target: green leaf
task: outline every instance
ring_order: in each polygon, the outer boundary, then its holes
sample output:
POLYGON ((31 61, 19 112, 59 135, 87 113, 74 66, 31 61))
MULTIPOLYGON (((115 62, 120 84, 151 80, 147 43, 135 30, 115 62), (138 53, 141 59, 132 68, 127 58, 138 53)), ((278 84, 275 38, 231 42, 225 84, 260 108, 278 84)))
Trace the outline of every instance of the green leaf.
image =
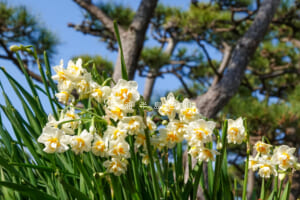
POLYGON ((83 193, 73 186, 67 183, 62 179, 60 181, 64 189, 70 193, 71 195, 72 196, 78 199, 87 199, 85 200, 91 199, 83 193))
POLYGON ((114 27, 117 40, 119 45, 121 61, 122 77, 124 80, 128 80, 128 75, 126 66, 124 58, 122 46, 119 32, 118 25, 116 21, 114 21, 114 27))
POLYGON ((44 200, 55 200, 57 199, 45 193, 33 188, 31 188, 25 185, 15 184, 16 183, 5 182, 1 181, 0 184, 2 186, 13 189, 14 190, 20 192, 20 193, 32 198, 33 199, 39 200, 43 199, 44 200))

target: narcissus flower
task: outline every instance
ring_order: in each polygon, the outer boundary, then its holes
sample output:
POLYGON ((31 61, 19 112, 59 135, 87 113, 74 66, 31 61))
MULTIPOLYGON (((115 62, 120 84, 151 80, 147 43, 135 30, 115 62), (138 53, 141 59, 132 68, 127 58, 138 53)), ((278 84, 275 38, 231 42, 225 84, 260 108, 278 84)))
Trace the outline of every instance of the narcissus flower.
POLYGON ((113 157, 116 157, 129 158, 130 156, 129 148, 130 150, 129 144, 124 140, 126 139, 118 139, 109 142, 109 147, 108 154, 113 157))
POLYGON ((275 148, 272 159, 274 163, 278 164, 280 169, 285 170, 286 170, 293 167, 297 160, 295 156, 293 154, 295 153, 296 149, 297 148, 290 148, 290 147, 286 145, 282 145, 276 148, 275 148))
POLYGON ((73 101, 74 99, 75 98, 71 95, 72 94, 66 91, 62 91, 60 92, 55 94, 55 95, 58 99, 58 101, 64 104, 66 104, 70 101, 73 101))
POLYGON ((245 128, 243 124, 243 120, 241 117, 235 120, 230 119, 228 120, 228 124, 227 135, 228 143, 241 144, 245 138, 245 128))
POLYGON ((106 137, 110 140, 123 139, 127 136, 127 131, 113 126, 107 126, 107 128, 105 132, 104 133, 104 137, 106 137))
POLYGON ((181 105, 181 107, 179 113, 180 120, 187 122, 189 122, 193 121, 200 118, 200 114, 197 108, 196 107, 195 103, 190 101, 191 100, 185 99, 184 100, 181 105))
POLYGON ((78 58, 75 64, 71 59, 68 63, 67 69, 65 70, 67 70, 69 79, 71 79, 73 81, 77 82, 81 80, 82 80, 82 74, 83 76, 86 72, 87 74, 87 70, 82 67, 82 59, 78 58))
POLYGON ((84 130, 80 135, 72 136, 70 136, 70 143, 72 150, 75 154, 79 154, 85 152, 89 152, 91 148, 91 143, 93 139, 93 135, 86 130, 84 130))
POLYGON ((173 130, 167 128, 163 128, 159 129, 159 131, 160 135, 159 136, 160 139, 160 142, 169 148, 173 148, 176 144, 182 142, 184 138, 183 139, 183 135, 173 130))
POLYGON ((206 121, 202 119, 198 119, 198 120, 192 122, 188 125, 187 130, 185 136, 190 146, 198 146, 202 143, 210 142, 212 139, 212 134, 214 129, 216 125, 216 123, 212 121, 206 121))
POLYGON ((108 148, 108 138, 103 138, 96 134, 95 133, 94 141, 92 147, 92 151, 96 156, 100 156, 102 157, 106 156, 108 148))
POLYGON ((125 108, 127 104, 134 104, 140 99, 140 95, 137 90, 138 86, 136 81, 128 81, 121 79, 120 79, 116 85, 112 88, 112 92, 110 96, 110 101, 116 102, 117 103, 121 106, 122 104, 125 108))
POLYGON ((155 131, 157 127, 155 123, 153 122, 149 116, 148 116, 146 120, 147 124, 147 126, 150 132, 155 131))
POLYGON ((122 159, 114 157, 110 160, 112 161, 108 160, 103 163, 103 166, 108 169, 106 170, 110 173, 112 173, 117 176, 121 176, 120 175, 125 173, 127 169, 127 165, 128 163, 126 159, 122 159))
POLYGON ((167 97, 168 98, 163 97, 161 98, 161 102, 162 104, 159 109, 159 113, 163 116, 168 116, 169 119, 172 120, 175 118, 176 114, 179 110, 180 108, 180 104, 175 98, 173 93, 169 93, 167 97))
POLYGON ((111 91, 110 87, 106 86, 101 86, 95 82, 91 82, 90 87, 91 90, 90 97, 94 98, 97 102, 101 103, 108 98, 109 95, 111 91))
POLYGON ((39 137, 37 141, 40 143, 43 143, 45 146, 46 147, 42 150, 48 153, 54 153, 56 152, 61 153, 66 151, 70 148, 67 145, 65 138, 64 140, 64 135, 62 131, 60 129, 52 127, 48 127, 46 126, 43 130, 42 134, 39 137))
POLYGON ((145 126, 145 125, 141 116, 134 116, 130 117, 126 117, 122 118, 122 120, 118 123, 118 127, 121 129, 123 129, 127 130, 129 135, 137 134, 141 132, 144 132, 145 126))
POLYGON ((255 143, 255 147, 257 152, 262 154, 264 155, 269 154, 270 151, 272 147, 273 146, 260 141, 259 141, 255 143))
POLYGON ((248 169, 252 169, 250 170, 255 171, 257 170, 259 166, 258 167, 259 162, 258 158, 254 158, 251 156, 250 155, 249 160, 248 169))
POLYGON ((220 153, 212 149, 204 148, 206 147, 202 147, 198 150, 200 150, 198 157, 199 160, 207 162, 210 161, 215 161, 215 155, 221 154, 220 153))
POLYGON ((265 160, 263 161, 259 164, 258 165, 259 170, 258 173, 262 178, 270 178, 271 175, 277 176, 277 172, 275 167, 273 163, 272 162, 268 160, 265 160))

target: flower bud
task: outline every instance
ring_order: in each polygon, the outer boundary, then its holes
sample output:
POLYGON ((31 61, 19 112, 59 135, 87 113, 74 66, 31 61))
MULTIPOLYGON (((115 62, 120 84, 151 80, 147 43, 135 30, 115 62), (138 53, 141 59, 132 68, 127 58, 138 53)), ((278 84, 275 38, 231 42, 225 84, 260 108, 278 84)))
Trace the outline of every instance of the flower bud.
POLYGON ((167 125, 168 123, 168 121, 167 120, 163 120, 162 123, 162 125, 167 125))
POLYGON ((279 173, 278 177, 279 177, 280 180, 283 180, 285 178, 286 174, 287 173, 279 173))
POLYGON ((221 150, 223 146, 221 142, 218 142, 216 148, 218 149, 216 150, 221 150))
POLYGON ((294 167, 296 170, 300 170, 300 163, 295 162, 294 165, 294 167))
POLYGON ((20 50, 22 49, 18 46, 16 45, 12 45, 9 47, 10 51, 15 52, 19 51, 20 50))

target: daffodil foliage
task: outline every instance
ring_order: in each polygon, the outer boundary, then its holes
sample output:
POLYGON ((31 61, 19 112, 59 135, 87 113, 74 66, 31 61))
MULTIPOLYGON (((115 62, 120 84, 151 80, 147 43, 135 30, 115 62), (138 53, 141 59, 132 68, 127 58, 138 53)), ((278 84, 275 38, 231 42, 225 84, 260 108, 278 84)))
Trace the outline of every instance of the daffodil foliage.
POLYGON ((91 68, 79 58, 76 62, 69 61, 66 68, 63 62, 53 68, 56 74, 52 74, 45 52, 46 73, 38 60, 39 69, 44 82, 44 89, 35 85, 24 69, 25 76, 31 92, 25 90, 22 84, 1 68, 22 105, 24 114, 16 108, 6 92, 6 87, 1 86, 6 105, 1 105, 2 112, 10 122, 13 131, 8 131, 6 124, 0 123, 0 175, 1 199, 86 199, 196 199, 201 197, 208 200, 241 198, 246 199, 247 174, 249 170, 257 171, 262 180, 261 199, 288 199, 291 184, 290 179, 285 183, 285 176, 291 177, 294 171, 299 167, 294 153, 296 149, 283 145, 276 147, 263 141, 257 142, 252 150, 250 143, 246 120, 242 118, 225 120, 220 131, 216 122, 203 117, 194 102, 186 98, 182 100, 170 93, 152 108, 146 104, 137 89, 137 82, 120 79, 116 82, 99 74, 95 67, 91 68), (228 143, 241 146, 246 143, 247 153, 243 194, 235 193, 234 180, 228 175, 227 148, 228 143), (52 112, 48 115, 44 109, 46 105, 50 105, 52 112), (50 102, 42 102, 40 98, 44 94, 50 102), (255 156, 250 156, 251 151, 257 152, 255 156))

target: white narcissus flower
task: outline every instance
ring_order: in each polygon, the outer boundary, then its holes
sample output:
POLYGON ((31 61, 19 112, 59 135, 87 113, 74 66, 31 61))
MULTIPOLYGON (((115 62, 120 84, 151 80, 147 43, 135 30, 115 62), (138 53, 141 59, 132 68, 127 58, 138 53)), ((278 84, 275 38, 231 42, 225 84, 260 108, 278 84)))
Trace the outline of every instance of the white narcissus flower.
POLYGON ((108 148, 108 138, 103 138, 96 134, 94 138, 94 141, 92 147, 92 151, 96 156, 100 156, 102 157, 106 156, 108 148))
POLYGON ((95 82, 91 82, 90 86, 91 90, 90 97, 94 98, 97 102, 101 103, 108 98, 109 95, 111 91, 111 88, 107 86, 101 86, 95 82))
POLYGON ((70 144, 73 152, 74 150, 75 154, 79 154, 85 152, 89 152, 91 148, 91 143, 93 139, 94 136, 86 130, 84 130, 80 135, 72 136, 70 138, 70 144))
MULTIPOLYGON (((60 122, 73 120, 77 120, 81 118, 75 113, 75 109, 74 108, 70 108, 64 113, 65 112, 61 112, 60 122)), ((80 121, 74 121, 66 123, 65 122, 62 126, 62 129, 65 133, 72 134, 74 133, 74 129, 78 128, 78 126, 80 123, 80 121)))
POLYGON ((75 64, 72 60, 69 60, 68 65, 66 70, 68 74, 70 80, 71 79, 73 81, 77 82, 81 80, 83 75, 88 72, 87 71, 87 70, 82 67, 82 59, 78 58, 75 64))
POLYGON ((175 120, 171 121, 169 124, 168 122, 167 129, 168 129, 173 131, 177 133, 175 134, 181 135, 182 138, 186 132, 187 125, 185 125, 187 124, 183 122, 178 120, 175 120))
POLYGON ((296 157, 292 154, 294 154, 296 150, 296 148, 290 148, 290 147, 286 145, 282 145, 276 148, 275 148, 272 159, 273 162, 279 165, 279 168, 283 170, 288 170, 286 169, 292 168, 297 161, 296 157))
POLYGON ((88 93, 90 89, 90 81, 88 80, 83 79, 79 81, 76 86, 77 91, 78 95, 79 93, 80 99, 84 99, 84 98, 88 97, 88 93))
POLYGON ((117 128, 113 126, 107 126, 107 128, 105 132, 104 133, 104 137, 106 137, 110 140, 125 139, 125 138, 127 135, 127 131, 119 128, 117 128))
POLYGON ((277 176, 277 172, 275 167, 273 163, 269 160, 268 160, 261 161, 261 164, 258 164, 258 166, 259 169, 258 174, 263 178, 270 178, 271 175, 277 176))
POLYGON ((201 146, 191 146, 188 152, 193 158, 197 158, 199 155, 201 148, 201 146))
POLYGON ((56 98, 57 96, 58 101, 64 104, 66 104, 70 101, 73 101, 74 99, 74 98, 69 92, 65 91, 61 91, 61 92, 55 94, 56 98))
POLYGON ((103 164, 104 167, 108 169, 106 170, 110 173, 113 173, 114 175, 119 176, 122 174, 126 174, 125 173, 127 169, 127 165, 128 163, 126 159, 122 159, 113 157, 110 162, 110 160, 105 161, 103 164))
POLYGON ((107 115, 111 118, 116 121, 116 120, 120 120, 121 119, 125 116, 126 116, 127 112, 118 105, 116 103, 110 102, 109 103, 109 104, 106 111, 107 111, 107 115))
POLYGON ((110 97, 110 101, 111 101, 115 102, 121 106, 121 104, 124 108, 122 109, 125 109, 126 105, 131 104, 135 104, 140 98, 140 94, 139 94, 137 89, 138 87, 138 85, 136 81, 128 81, 121 79, 120 79, 116 85, 112 88, 112 91, 110 97))
POLYGON ((260 141, 259 141, 255 143, 255 147, 257 152, 263 155, 265 155, 269 154, 272 147, 273 146, 260 141))
POLYGON ((257 158, 253 158, 253 156, 250 156, 249 158, 248 169, 252 169, 250 170, 255 171, 257 170, 259 166, 258 167, 259 161, 257 158))
POLYGON ((121 129, 127 130, 129 135, 137 134, 144 131, 145 127, 145 125, 141 116, 133 116, 129 117, 126 117, 122 118, 122 120, 118 123, 118 127, 121 129))
POLYGON ((53 80, 57 80, 60 83, 69 79, 67 78, 67 74, 66 70, 63 67, 63 60, 61 60, 60 63, 60 65, 53 67, 53 68, 56 73, 56 75, 53 75, 52 78, 53 80))
POLYGON ((214 150, 203 147, 202 147, 198 150, 200 150, 198 157, 199 160, 202 161, 208 162, 209 161, 215 161, 215 155, 219 155, 220 153, 214 150))
POLYGON ((227 135, 228 143, 241 144, 245 138, 245 128, 243 124, 243 120, 240 116, 238 119, 234 120, 230 119, 228 120, 228 124, 227 135))
POLYGON ((167 99, 164 97, 161 98, 161 102, 162 104, 159 109, 159 113, 163 116, 168 116, 169 119, 172 120, 175 118, 176 114, 179 110, 180 108, 180 104, 175 98, 173 93, 169 93, 167 97, 167 99))
POLYGON ((64 139, 64 135, 62 131, 60 129, 52 127, 47 127, 47 126, 43 128, 43 132, 42 133, 37 140, 39 143, 43 143, 45 146, 46 147, 42 150, 48 153, 54 153, 56 152, 61 153, 66 151, 70 148, 67 145, 66 141, 64 139))
POLYGON ((190 145, 191 146, 197 146, 201 144, 202 143, 211 142, 212 140, 212 134, 214 129, 216 125, 216 123, 212 121, 206 121, 202 119, 198 119, 198 120, 192 122, 188 125, 185 137, 190 145))
POLYGON ((200 114, 197 108, 196 107, 195 103, 190 101, 190 100, 186 98, 182 103, 181 106, 179 113, 180 120, 187 122, 190 122, 195 120, 200 118, 200 114))
POLYGON ((184 138, 183 139, 183 135, 182 135, 177 132, 173 130, 171 130, 167 128, 163 128, 159 129, 159 131, 160 135, 159 136, 160 139, 160 142, 163 143, 169 147, 167 148, 172 148, 178 143, 182 142, 184 138))
POLYGON ((148 154, 142 154, 142 163, 146 165, 148 165, 150 163, 150 159, 148 154))
POLYGON ((157 128, 156 124, 152 121, 150 117, 148 116, 146 120, 147 126, 150 132, 152 132, 156 130, 157 128))
POLYGON ((118 139, 109 142, 109 147, 108 154, 113 157, 117 157, 128 158, 130 157, 130 154, 129 149, 130 149, 129 145, 126 141, 125 139, 118 139))
POLYGON ((139 132, 139 133, 135 135, 135 148, 139 148, 141 146, 146 146, 146 137, 144 132, 139 132))

